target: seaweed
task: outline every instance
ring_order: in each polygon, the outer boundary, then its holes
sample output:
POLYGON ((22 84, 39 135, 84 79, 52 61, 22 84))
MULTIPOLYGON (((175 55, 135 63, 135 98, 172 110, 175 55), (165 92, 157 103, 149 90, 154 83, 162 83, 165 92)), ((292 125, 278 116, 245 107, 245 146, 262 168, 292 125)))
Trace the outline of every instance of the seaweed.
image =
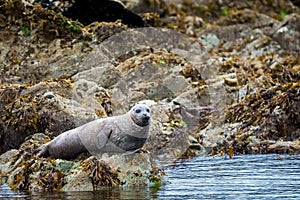
POLYGON ((50 160, 46 162, 44 159, 37 159, 34 153, 30 153, 35 151, 36 141, 30 140, 23 144, 23 146, 19 149, 23 149, 16 154, 15 154, 13 163, 15 163, 9 174, 9 180, 7 179, 8 184, 12 190, 25 191, 31 190, 29 189, 36 186, 38 190, 39 189, 43 188, 43 190, 48 191, 57 191, 61 189, 65 183, 64 180, 64 174, 55 168, 55 162, 50 160))
POLYGON ((123 184, 118 177, 118 170, 114 170, 107 164, 102 160, 99 160, 94 157, 91 158, 82 162, 81 165, 83 169, 83 171, 87 172, 88 176, 92 183, 93 187, 94 191, 95 190, 99 187, 104 186, 111 187, 121 185, 123 184))

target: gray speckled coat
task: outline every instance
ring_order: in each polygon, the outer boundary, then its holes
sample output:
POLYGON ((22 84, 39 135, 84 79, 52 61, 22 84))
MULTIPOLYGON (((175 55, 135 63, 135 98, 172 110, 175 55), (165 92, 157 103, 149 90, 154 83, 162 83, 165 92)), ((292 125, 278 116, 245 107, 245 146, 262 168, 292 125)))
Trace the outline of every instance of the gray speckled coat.
POLYGON ((114 116, 95 120, 71 130, 64 132, 45 145, 42 150, 38 155, 40 157, 48 157, 69 159, 74 157, 80 153, 87 151, 93 155, 107 152, 108 153, 131 153, 140 149, 144 144, 148 136, 149 129, 149 125, 145 126, 139 126, 132 120, 131 115, 132 110, 127 113, 122 115, 114 116))

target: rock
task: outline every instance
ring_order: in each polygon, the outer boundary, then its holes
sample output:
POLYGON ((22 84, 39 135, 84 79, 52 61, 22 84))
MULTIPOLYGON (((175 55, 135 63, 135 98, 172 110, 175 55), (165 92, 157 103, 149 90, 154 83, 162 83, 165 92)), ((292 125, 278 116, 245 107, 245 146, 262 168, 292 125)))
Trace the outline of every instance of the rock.
MULTIPOLYGON (((72 47, 67 48, 63 48, 61 47, 62 45, 60 40, 55 40, 49 45, 49 49, 53 51, 51 56, 48 56, 48 58, 43 60, 41 60, 35 65, 39 66, 43 66, 47 69, 47 73, 48 77, 59 78, 57 79, 63 78, 70 77, 77 73, 80 69, 81 68, 80 64, 85 55, 81 54, 83 47, 82 43, 76 43, 72 45, 72 47)), ((40 54, 44 54, 44 56, 46 56, 48 52, 43 52, 40 54)))
POLYGON ((300 144, 299 142, 283 141, 278 141, 268 146, 268 153, 279 153, 284 154, 288 153, 295 154, 299 154, 300 152, 300 144))
POLYGON ((66 183, 62 189, 62 191, 91 191, 104 186, 111 186, 109 187, 118 186, 128 187, 133 186, 146 186, 150 184, 150 179, 152 173, 155 169, 152 162, 149 154, 141 153, 129 155, 124 155, 118 154, 109 156, 105 154, 98 158, 91 157, 86 160, 82 162, 80 167, 73 169, 69 172, 66 178, 66 183))
POLYGON ((300 36, 300 22, 299 24, 300 15, 298 14, 293 14, 286 16, 283 22, 282 22, 277 26, 273 29, 272 34, 271 36, 278 42, 283 49, 285 49, 298 52, 299 54, 300 36))
POLYGON ((260 143, 261 140, 255 136, 249 136, 248 138, 249 142, 256 144, 260 143))
POLYGON ((253 58, 261 56, 267 52, 280 52, 281 49, 279 45, 274 41, 270 40, 270 38, 264 35, 260 35, 261 33, 260 31, 256 31, 256 33, 253 33, 253 35, 251 39, 253 40, 252 42, 247 44, 240 54, 241 57, 248 57, 253 58))
POLYGON ((150 154, 144 153, 135 153, 137 154, 123 155, 118 154, 111 156, 110 156, 106 154, 102 155, 102 157, 97 159, 99 159, 104 160, 111 168, 119 171, 118 177, 123 184, 124 182, 124 186, 149 185, 150 183, 148 177, 151 176, 151 171, 155 170, 154 165, 153 167, 154 162, 150 156, 150 154), (120 163, 125 163, 121 166, 120 163))
POLYGON ((154 83, 153 83, 148 86, 148 83, 146 87, 145 93, 149 99, 156 100, 162 100, 168 98, 172 98, 174 95, 174 93, 167 87, 166 86, 154 83))
POLYGON ((183 76, 171 76, 167 78, 163 81, 165 86, 176 96, 180 94, 191 85, 189 83, 183 76))
POLYGON ((151 184, 151 176, 162 177, 161 169, 157 168, 157 165, 148 153, 137 153, 130 155, 121 155, 123 154, 110 155, 104 154, 98 158, 92 156, 85 159, 68 161, 59 159, 51 159, 37 158, 34 152, 36 152, 36 144, 45 142, 46 135, 40 134, 31 136, 33 137, 22 144, 20 150, 11 150, 0 156, 0 169, 1 175, 7 176, 7 179, 3 181, 13 189, 17 190, 36 191, 52 191, 56 190, 65 191, 91 191, 99 189, 102 187, 137 186, 146 186, 151 184))
POLYGON ((65 174, 67 174, 72 168, 76 168, 80 166, 80 163, 77 162, 77 163, 73 161, 69 161, 65 160, 56 159, 56 166, 58 170, 65 174))
POLYGON ((213 128, 210 126, 209 126, 205 129, 200 131, 199 134, 202 139, 201 144, 202 142, 203 147, 209 152, 215 147, 216 147, 222 144, 226 141, 226 136, 224 136, 224 131, 223 129, 218 127, 214 128, 213 128))
MULTIPOLYGON (((124 113, 124 110, 126 110, 124 105, 133 105, 137 102, 147 99, 147 98, 146 94, 140 91, 135 91, 130 89, 125 81, 121 80, 120 80, 112 91, 112 104, 114 105, 115 109, 113 113, 116 115, 118 115, 124 113)), ((129 107, 131 106, 128 106, 127 110, 129 110, 129 107)))
POLYGON ((152 119, 150 128, 149 132, 150 134, 144 146, 146 150, 152 153, 152 155, 162 163, 168 163, 173 162, 178 159, 183 158, 188 150, 190 145, 189 142, 189 133, 186 126, 182 120, 180 115, 176 107, 171 104, 157 104, 151 107, 152 111, 152 119))
POLYGON ((4 153, 0 156, 0 164, 1 162, 0 168, 1 174, 9 171, 9 168, 13 165, 13 161, 12 160, 13 156, 17 154, 18 150, 14 149, 13 149, 11 150, 10 150, 4 153))
POLYGON ((37 132, 50 132, 50 134, 55 136, 63 132, 88 122, 97 118, 97 113, 101 116, 106 116, 106 112, 100 104, 104 102, 103 98, 100 103, 97 101, 95 96, 78 96, 80 94, 70 88, 74 87, 66 80, 60 80, 62 81, 43 82, 33 85, 17 85, 4 88, 0 91, 2 98, 0 104, 2 108, 0 114, 2 117, 3 122, 0 134, 2 139, 1 142, 0 152, 2 153, 12 148, 19 148, 19 145, 24 142, 25 138, 37 132))
POLYGON ((209 106, 211 98, 210 100, 209 92, 208 88, 204 86, 205 87, 195 88, 182 93, 180 95, 173 99, 173 102, 179 103, 180 105, 184 105, 186 108, 191 109, 192 109, 198 106, 209 106))
POLYGON ((219 39, 216 35, 211 33, 209 33, 201 35, 199 39, 202 44, 203 44, 204 48, 206 48, 208 51, 216 47, 220 44, 220 40, 219 39))
POLYGON ((66 184, 62 189, 62 191, 92 191, 94 190, 92 182, 90 181, 89 174, 85 172, 82 171, 82 168, 78 169, 74 169, 70 171, 68 176, 66 178, 66 184))
POLYGON ((89 69, 78 73, 71 78, 75 81, 77 81, 83 78, 83 80, 95 82, 98 86, 106 88, 110 88, 114 86, 119 80, 121 77, 121 76, 120 72, 116 69, 115 70, 114 66, 108 63, 107 63, 104 65, 89 69))

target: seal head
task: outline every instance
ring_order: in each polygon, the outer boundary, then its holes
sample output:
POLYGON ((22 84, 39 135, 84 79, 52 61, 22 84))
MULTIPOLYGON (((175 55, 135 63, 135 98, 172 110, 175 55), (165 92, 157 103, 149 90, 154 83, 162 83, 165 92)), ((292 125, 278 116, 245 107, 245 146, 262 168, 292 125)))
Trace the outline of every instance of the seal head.
POLYGON ((130 114, 132 120, 139 126, 144 127, 149 125, 150 121, 151 111, 149 107, 147 105, 143 104, 137 104, 131 109, 130 114))

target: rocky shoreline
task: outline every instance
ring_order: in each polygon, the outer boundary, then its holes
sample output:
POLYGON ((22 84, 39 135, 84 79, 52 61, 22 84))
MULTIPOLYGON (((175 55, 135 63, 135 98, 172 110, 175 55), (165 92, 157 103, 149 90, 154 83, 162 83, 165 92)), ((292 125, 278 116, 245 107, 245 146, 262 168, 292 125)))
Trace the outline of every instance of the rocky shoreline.
POLYGON ((296 1, 221 1, 173 1, 122 1, 125 7, 142 18, 146 25, 135 29, 129 24, 122 23, 121 19, 114 22, 95 22, 85 26, 62 15, 32 2, 23 0, 0 0, 0 124, 0 172, 2 181, 15 190, 38 191, 48 191, 59 190, 65 191, 94 190, 98 187, 139 186, 158 186, 163 180, 163 166, 180 159, 186 159, 198 155, 227 156, 231 158, 238 154, 288 153, 293 154, 300 154, 300 56, 300 11, 296 1), (137 102, 143 102, 151 107, 153 118, 150 129, 150 135, 142 151, 132 155, 103 156, 97 159, 88 155, 81 155, 73 160, 36 158, 37 148, 61 133, 95 119, 124 113, 137 102))

